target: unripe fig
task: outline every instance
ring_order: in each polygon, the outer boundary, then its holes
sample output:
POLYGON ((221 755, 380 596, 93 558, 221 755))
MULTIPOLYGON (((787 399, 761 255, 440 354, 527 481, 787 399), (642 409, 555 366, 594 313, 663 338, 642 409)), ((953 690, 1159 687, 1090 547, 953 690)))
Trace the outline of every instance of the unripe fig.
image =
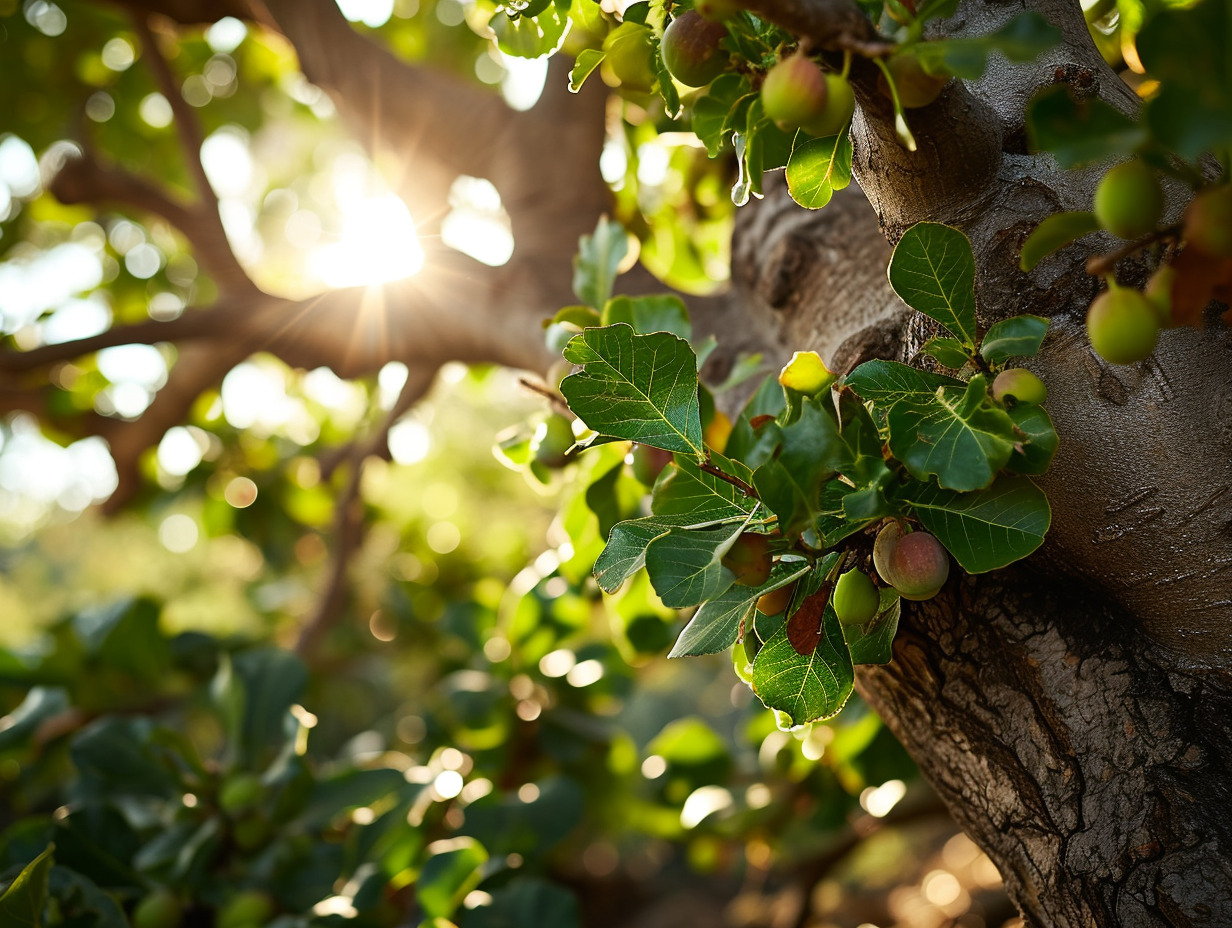
POLYGON ((632 472, 634 477, 646 486, 653 486, 662 470, 672 461, 672 453, 667 451, 638 443, 633 445, 630 455, 632 472))
POLYGON ((767 593, 757 599, 756 609, 765 615, 776 615, 784 611, 790 603, 796 584, 792 583, 767 593))
POLYGON ((158 889, 143 898, 134 909, 132 917, 133 928, 179 928, 182 916, 182 907, 177 897, 167 889, 158 889))
POLYGON ((1087 330, 1092 346, 1101 357, 1113 364, 1129 364, 1145 359, 1154 348, 1160 327, 1158 313, 1151 303, 1138 291, 1113 285, 1093 301, 1089 309, 1086 322, 1087 330))
POLYGON ((1153 170, 1143 161, 1135 159, 1111 168, 1100 181, 1094 196, 1094 213, 1103 228, 1122 239, 1135 239, 1153 232, 1162 214, 1164 203, 1162 190, 1153 170))
POLYGON ((859 569, 853 569, 841 575, 835 585, 831 600, 835 613, 842 624, 863 625, 875 616, 880 604, 880 596, 871 578, 859 569))
POLYGON ((839 74, 827 73, 824 76, 827 88, 826 104, 822 113, 802 128, 819 139, 835 135, 842 131, 851 120, 854 110, 854 95, 848 80, 839 74))
POLYGON ((719 23, 709 21, 695 11, 688 11, 673 19, 666 29, 661 42, 661 51, 664 63, 673 77, 681 83, 693 87, 701 87, 707 85, 726 69, 730 59, 729 54, 721 48, 720 42, 727 34, 726 28, 719 23))
POLYGON ((797 129, 821 116, 825 111, 827 100, 827 87, 824 75, 819 66, 805 55, 796 53, 778 62, 766 75, 761 88, 761 99, 765 115, 786 131, 797 129))
POLYGON ((747 532, 740 535, 730 549, 721 559, 721 563, 736 575, 736 583, 746 586, 756 587, 766 583, 769 578, 773 562, 768 549, 768 542, 766 536, 747 532))
POLYGON ((735 0, 699 0, 695 4, 695 9, 700 16, 712 22, 722 22, 730 18, 740 11, 741 7, 735 0))
POLYGON ((1232 258, 1232 186, 1224 184, 1203 191, 1196 196, 1185 211, 1183 233, 1188 244, 1206 255, 1217 258, 1232 258))
POLYGON ((1170 328, 1174 325, 1172 315, 1172 288, 1177 273, 1172 265, 1164 264, 1157 269, 1148 282, 1144 290, 1144 295, 1156 310, 1162 328, 1170 328))
POLYGON ((566 452, 574 443, 574 437, 569 419, 557 413, 552 413, 544 421, 539 424, 531 440, 531 450, 535 460, 549 467, 563 467, 567 462, 566 452))
MULTIPOLYGON (((950 79, 950 75, 933 75, 926 72, 916 57, 908 54, 894 55, 885 61, 894 81, 902 106, 907 109, 924 107, 932 103, 939 95, 950 79)), ((883 73, 879 78, 879 89, 888 99, 894 99, 883 73)))
POLYGON ((897 523, 889 523, 879 533, 874 549, 874 563, 881 578, 897 590, 903 598, 911 600, 925 600, 937 595, 949 574, 949 558, 944 548, 933 535, 922 531, 903 534, 897 523))
POLYGON ((252 807, 258 803, 262 796, 264 789, 258 776, 250 773, 235 773, 230 775, 223 781, 219 794, 219 805, 227 813, 236 813, 252 807))
POLYGON ((655 78, 651 64, 652 48, 650 42, 651 31, 638 23, 623 23, 609 34, 603 42, 603 49, 606 55, 605 61, 621 84, 630 90, 645 93, 651 90, 655 78))
POLYGON ((1046 400, 1046 386, 1034 373, 1022 368, 1013 368, 1002 371, 994 380, 992 387, 993 398, 1002 401, 1007 398, 1012 398, 1020 404, 1040 404, 1046 400))
POLYGON ((265 894, 256 890, 247 890, 239 893, 231 898, 218 913, 215 928, 263 928, 273 912, 273 901, 265 894))

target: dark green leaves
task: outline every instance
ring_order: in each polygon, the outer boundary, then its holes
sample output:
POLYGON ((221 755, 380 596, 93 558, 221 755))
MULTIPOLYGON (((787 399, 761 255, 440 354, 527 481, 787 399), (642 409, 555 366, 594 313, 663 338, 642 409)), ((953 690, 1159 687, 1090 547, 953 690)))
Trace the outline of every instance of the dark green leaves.
POLYGON ((608 593, 613 593, 630 577, 644 566, 646 549, 650 542, 677 526, 692 520, 687 517, 668 518, 654 516, 621 522, 614 526, 607 540, 606 546, 594 565, 594 574, 601 589, 608 593))
POLYGON ((990 364, 1000 364, 1012 357, 1033 357, 1038 351, 1048 328, 1048 320, 1042 317, 1030 315, 1020 315, 1002 321, 989 328, 980 347, 980 353, 990 364))
POLYGON ((630 325, 620 324, 613 326, 587 329, 569 343, 564 354, 567 361, 584 366, 582 371, 563 379, 560 388, 571 408, 589 427, 606 435, 645 443, 666 450, 704 455, 698 399, 695 357, 687 342, 669 333, 636 334, 630 325))
MULTIPOLYGON (((656 484, 652 501, 652 511, 657 516, 687 516, 692 524, 735 518, 742 518, 752 512, 757 502, 744 494, 739 487, 701 468, 693 459, 681 459, 676 461, 671 472, 656 484)), ((711 465, 747 484, 753 479, 746 465, 729 460, 716 453, 711 454, 711 465)))
POLYGON ((702 604, 680 635, 668 658, 715 653, 731 647, 738 639, 742 628, 750 627, 757 600, 764 594, 781 588, 801 578, 812 568, 805 562, 777 563, 769 580, 759 587, 732 585, 721 595, 702 604))
POLYGON ((888 272, 891 285, 900 298, 910 306, 936 320, 967 348, 974 351, 976 341, 976 327, 974 285, 975 264, 970 244, 965 235, 957 229, 937 223, 919 223, 904 233, 893 253, 888 272))
POLYGON ((810 140, 794 147, 786 166, 786 179, 791 197, 800 205, 810 209, 819 209, 827 205, 836 190, 842 189, 850 184, 852 169, 852 150, 849 133, 845 131, 836 136, 810 140))
POLYGON ((1050 523, 1050 511, 1046 496, 1026 477, 1002 476, 989 488, 973 493, 959 493, 928 484, 915 484, 905 489, 902 495, 912 511, 930 532, 936 536, 968 573, 980 573, 1000 568, 1028 555, 1041 544, 1050 523))
POLYGON ((697 605, 722 593, 732 585, 736 576, 720 562, 744 527, 738 525, 733 528, 702 530, 675 529, 651 541, 646 550, 646 568, 653 587, 665 605, 675 608, 697 605))
POLYGON ((1020 258, 1020 268, 1024 271, 1030 271, 1045 257, 1060 248, 1081 237, 1099 230, 1100 226, 1094 214, 1088 211, 1057 212, 1042 221, 1031 234, 1023 245, 1020 258))
POLYGON ((24 868, 0 896, 0 924, 14 928, 41 928, 43 912, 48 892, 48 883, 54 849, 54 845, 48 847, 24 868))

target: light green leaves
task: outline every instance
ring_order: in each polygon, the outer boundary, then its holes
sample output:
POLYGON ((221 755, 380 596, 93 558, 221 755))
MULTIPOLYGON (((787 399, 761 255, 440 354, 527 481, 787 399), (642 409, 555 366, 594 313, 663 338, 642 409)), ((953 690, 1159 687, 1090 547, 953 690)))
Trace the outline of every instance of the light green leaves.
POLYGON ((617 222, 601 218, 593 234, 580 237, 578 254, 574 260, 573 289, 576 295, 584 304, 598 309, 605 306, 611 295, 612 288, 618 269, 628 250, 628 240, 623 227, 617 222))
POLYGON ((605 326, 623 322, 631 326, 639 333, 668 332, 686 340, 692 338, 692 329, 688 311, 683 301, 675 294, 657 294, 636 297, 618 296, 611 299, 604 305, 600 323, 605 326))
POLYGON ((435 843, 428 850, 436 850, 424 864, 415 885, 416 897, 426 916, 445 919, 452 917, 466 895, 483 877, 482 867, 487 861, 489 856, 485 848, 472 837, 462 836, 435 843))
POLYGON ((573 412, 593 429, 605 435, 641 442, 662 449, 704 455, 695 357, 687 342, 669 333, 636 334, 627 323, 588 329, 570 341, 564 353, 565 359, 584 368, 564 379, 559 387, 573 412))
POLYGON ((1079 238, 1099 230, 1100 226, 1093 212, 1087 211, 1067 211, 1053 214, 1044 219, 1032 232, 1023 245, 1020 257, 1020 268, 1024 271, 1030 271, 1045 257, 1062 247, 1079 238))
POLYGON ((0 924, 14 928, 41 928, 48 891, 48 883, 54 845, 50 845, 21 871, 0 897, 0 924))
POLYGON ((606 56, 604 52, 597 49, 583 49, 578 54, 573 67, 570 72, 569 88, 571 92, 577 93, 587 79, 599 66, 606 56))
POLYGON ((974 285, 975 265, 970 243, 961 231, 939 223, 919 223, 912 227, 902 236, 893 253, 888 272, 890 283, 897 295, 911 307, 931 317, 943 326, 969 350, 974 350, 976 343, 976 326, 974 285))
POLYGON ((973 493, 959 493, 929 484, 915 484, 903 489, 903 499, 928 530, 936 536, 968 573, 980 573, 1003 567, 1030 554, 1041 544, 1050 523, 1050 509, 1045 495, 1026 477, 1002 476, 989 488, 973 493))
POLYGON ((852 173, 852 149, 849 134, 846 130, 836 136, 810 140, 794 147, 786 166, 786 179, 791 197, 800 205, 810 209, 819 209, 828 204, 834 192, 849 186, 852 173))

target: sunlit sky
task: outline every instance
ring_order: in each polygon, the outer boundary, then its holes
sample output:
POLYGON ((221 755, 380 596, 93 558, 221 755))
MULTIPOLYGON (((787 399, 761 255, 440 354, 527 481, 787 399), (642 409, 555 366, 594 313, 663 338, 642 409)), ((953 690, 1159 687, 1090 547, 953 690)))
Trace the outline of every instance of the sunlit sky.
MULTIPOLYGON (((236 126, 223 126, 204 139, 202 163, 219 199, 224 228, 237 257, 262 282, 262 262, 275 252, 295 265, 278 279, 295 281, 301 296, 331 288, 377 284, 412 276, 425 261, 412 216, 359 147, 346 140, 315 158, 310 198, 277 186, 279 147, 236 126), (264 216, 286 216, 272 226, 264 216)), ((123 268, 137 280, 150 280, 163 270, 175 245, 165 227, 112 219, 105 227, 90 221, 74 227, 69 240, 43 250, 18 242, 0 264, 0 329, 25 349, 92 336, 108 329, 114 316, 105 284, 123 268)), ((87 439, 64 448, 41 437, 32 419, 18 417, 0 432, 0 520, 32 527, 53 507, 73 513, 107 497, 115 489, 115 469, 101 439, 87 439)), ((318 427, 304 400, 338 411, 355 406, 355 422, 362 413, 362 394, 324 369, 307 373, 293 392, 288 390, 287 373, 279 364, 254 360, 239 365, 225 379, 222 390, 223 415, 231 425, 306 443, 315 440, 318 427)), ((443 243, 494 267, 509 261, 515 245, 498 191, 486 178, 460 177, 449 192, 450 211, 440 224, 443 243)), ((98 352, 98 368, 110 383, 98 397, 97 412, 128 419, 141 415, 168 378, 168 357, 157 347, 130 344, 98 352)), ((228 17, 205 33, 213 55, 201 73, 186 75, 181 92, 193 107, 237 92, 237 67, 230 55, 247 36, 247 26, 228 17)), ((0 221, 9 218, 40 193, 51 158, 12 134, 0 134, 0 221)), ((497 71, 482 78, 498 80, 505 100, 518 110, 531 107, 542 91, 548 63, 504 57, 493 47, 489 53, 497 71)), ((204 438, 179 426, 165 434, 157 455, 162 472, 183 476, 202 460, 204 438)), ((427 455, 431 439, 423 424, 408 418, 394 428, 389 438, 395 461, 411 463, 427 455)), ((395 11, 395 0, 337 0, 347 19, 376 28, 386 23, 395 11)), ((286 92, 328 122, 334 117, 331 101, 297 73, 285 80, 286 92)), ((26 19, 50 37, 66 29, 66 14, 56 3, 27 4, 26 19)), ((138 63, 137 50, 124 38, 111 38, 100 46, 102 64, 118 73, 138 63)), ((169 126, 173 110, 164 96, 154 92, 137 102, 139 117, 155 128, 169 126)), ((184 310, 184 299, 174 292, 150 292, 150 317, 169 320, 184 310)), ((87 101, 86 115, 98 123, 113 118, 117 102, 102 90, 87 101)), ((406 368, 395 364, 380 373, 384 405, 391 405, 406 368)))

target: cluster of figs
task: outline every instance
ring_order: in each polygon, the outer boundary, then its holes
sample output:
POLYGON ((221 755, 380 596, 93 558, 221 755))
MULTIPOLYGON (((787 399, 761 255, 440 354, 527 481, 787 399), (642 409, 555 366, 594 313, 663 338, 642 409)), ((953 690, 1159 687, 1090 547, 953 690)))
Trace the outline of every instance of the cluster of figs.
MULTIPOLYGON (((1109 275, 1108 286, 1089 306, 1086 328, 1093 348, 1102 357, 1113 364, 1130 364, 1143 360, 1153 352, 1160 330, 1177 324, 1173 314, 1173 288, 1177 272, 1171 264, 1162 264, 1142 291, 1120 285, 1109 275)), ((1136 158, 1109 169, 1095 191, 1093 212, 1102 229, 1129 242, 1155 236, 1164 210, 1164 195, 1155 171, 1146 162, 1136 158)), ((1184 213, 1180 231, 1186 245, 1212 263, 1232 259, 1232 187, 1225 183, 1200 190, 1184 213)))
MULTIPOLYGON (((920 530, 908 531, 900 521, 888 521, 880 530, 875 540, 872 561, 881 584, 891 587, 904 599, 919 601, 930 599, 938 594, 949 575, 949 557, 941 543, 930 533, 920 530)), ((854 566, 839 576, 831 593, 831 604, 840 622, 846 625, 862 625, 870 621, 881 609, 881 598, 877 583, 869 573, 854 566)), ((737 583, 748 586, 760 586, 768 581, 773 563, 767 535, 743 533, 721 561, 733 573, 737 583)), ((777 615, 790 604, 794 591, 793 584, 765 593, 757 602, 758 610, 767 615, 777 615)))

